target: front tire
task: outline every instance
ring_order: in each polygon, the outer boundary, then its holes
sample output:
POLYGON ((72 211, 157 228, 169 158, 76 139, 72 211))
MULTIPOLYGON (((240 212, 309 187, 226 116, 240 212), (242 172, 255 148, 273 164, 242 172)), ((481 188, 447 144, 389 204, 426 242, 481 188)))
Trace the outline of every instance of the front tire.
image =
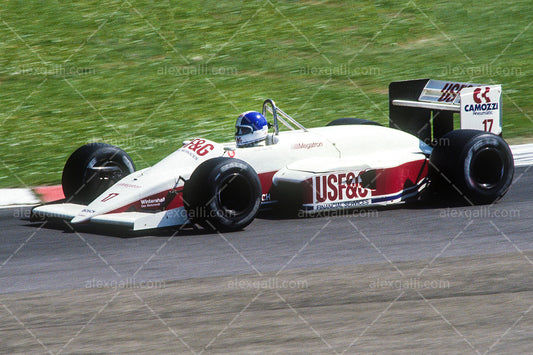
POLYGON ((62 177, 62 188, 67 201, 82 204, 88 204, 119 180, 135 171, 135 166, 130 156, 125 152, 119 148, 108 144, 100 143, 91 143, 78 148, 68 159, 64 167, 62 177))
POLYGON ((508 145, 501 137, 487 132, 472 130, 456 130, 446 134, 441 138, 431 154, 430 161, 432 169, 432 182, 439 191, 461 197, 471 204, 490 204, 501 198, 507 191, 511 185, 514 173, 514 162, 512 154, 508 145))
POLYGON ((241 230, 253 221, 257 214, 261 203, 261 184, 258 176, 254 169, 247 163, 238 159, 220 157, 208 160, 199 165, 185 184, 183 194, 183 200, 190 221, 201 225, 205 228, 224 231, 232 231, 241 230))

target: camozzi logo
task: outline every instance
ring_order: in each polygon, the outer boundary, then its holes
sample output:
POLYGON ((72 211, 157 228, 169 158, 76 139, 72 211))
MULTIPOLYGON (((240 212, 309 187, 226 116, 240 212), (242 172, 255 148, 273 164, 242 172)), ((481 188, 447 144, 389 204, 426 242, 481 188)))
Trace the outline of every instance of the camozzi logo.
POLYGON ((492 114, 492 111, 497 110, 498 110, 499 106, 498 103, 489 103, 483 104, 480 103, 476 104, 471 104, 465 105, 464 110, 466 112, 471 112, 476 115, 488 115, 492 114))
POLYGON ((472 96, 474 104, 467 104, 463 107, 465 112, 471 112, 475 115, 491 115, 493 110, 498 110, 499 106, 498 102, 491 102, 489 95, 490 87, 478 87, 473 91, 472 96))
POLYGON ((475 103, 482 103, 482 102, 486 103, 490 103, 491 101, 489 97, 487 96, 490 91, 490 87, 485 87, 484 89, 477 87, 473 92, 473 99, 475 103))

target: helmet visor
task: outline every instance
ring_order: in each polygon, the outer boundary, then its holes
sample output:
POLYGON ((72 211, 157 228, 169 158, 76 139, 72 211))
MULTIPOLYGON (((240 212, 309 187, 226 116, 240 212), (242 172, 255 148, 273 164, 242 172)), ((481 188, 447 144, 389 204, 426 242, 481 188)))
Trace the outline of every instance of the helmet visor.
POLYGON ((235 136, 241 136, 253 133, 253 129, 251 126, 241 125, 237 125, 236 128, 235 136))

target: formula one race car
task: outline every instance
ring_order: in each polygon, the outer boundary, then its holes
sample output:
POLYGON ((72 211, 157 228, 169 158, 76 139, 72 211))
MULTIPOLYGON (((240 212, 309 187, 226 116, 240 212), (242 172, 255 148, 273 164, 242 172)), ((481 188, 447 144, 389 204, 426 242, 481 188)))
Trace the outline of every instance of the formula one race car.
MULTIPOLYGON (((62 219, 72 224, 104 224, 124 226, 135 231, 196 223, 216 230, 239 230, 251 223, 261 207, 276 209, 289 209, 309 214, 327 211, 396 204, 420 198, 428 188, 442 193, 439 198, 452 194, 459 195, 468 204, 490 204, 501 198, 511 185, 514 171, 513 157, 507 144, 501 137, 501 85, 488 86, 423 79, 391 83, 389 88, 390 128, 368 120, 348 118, 334 120, 325 127, 307 129, 279 108, 268 98, 263 104, 261 117, 272 114, 273 133, 266 132, 266 138, 259 146, 244 146, 234 142, 223 144, 200 138, 188 140, 177 150, 151 167, 136 172, 131 158, 122 149, 102 143, 93 143, 82 146, 69 157, 63 170, 62 184, 66 200, 39 206, 32 210, 33 220, 62 219), (454 130, 453 112, 460 113, 460 129, 454 130), (289 129, 280 133, 279 121, 289 129)), ((241 115, 237 125, 238 131, 247 129, 252 134, 255 127, 245 124, 241 115)))

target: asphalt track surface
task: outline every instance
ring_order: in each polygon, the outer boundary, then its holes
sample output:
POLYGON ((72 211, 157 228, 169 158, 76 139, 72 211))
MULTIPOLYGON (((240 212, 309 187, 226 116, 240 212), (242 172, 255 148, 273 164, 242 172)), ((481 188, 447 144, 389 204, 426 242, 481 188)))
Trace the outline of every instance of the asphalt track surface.
POLYGON ((166 231, 158 235, 132 236, 119 231, 100 235, 92 231, 72 231, 66 224, 63 229, 40 223, 31 223, 27 220, 29 207, 0 210, 0 293, 7 294, 16 292, 88 288, 126 280, 138 282, 155 282, 159 280, 180 280, 246 274, 259 275, 270 272, 338 266, 389 263, 472 255, 484 255, 504 253, 522 253, 533 250, 533 167, 516 168, 514 183, 505 197, 494 206, 432 206, 361 210, 339 215, 310 218, 281 219, 265 215, 258 217, 245 231, 232 233, 207 233, 190 229, 166 231))

